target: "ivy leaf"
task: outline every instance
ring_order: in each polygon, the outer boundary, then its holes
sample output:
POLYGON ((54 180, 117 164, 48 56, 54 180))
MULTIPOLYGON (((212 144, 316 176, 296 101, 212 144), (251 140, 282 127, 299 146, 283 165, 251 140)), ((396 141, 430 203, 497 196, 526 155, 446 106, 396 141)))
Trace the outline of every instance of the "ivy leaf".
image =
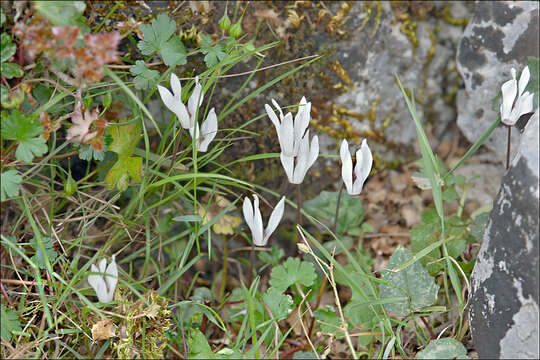
POLYGON ((13 332, 17 332, 22 330, 22 328, 17 315, 17 312, 8 308, 4 304, 0 304, 0 337, 5 341, 10 341, 12 336, 13 332))
POLYGON ((38 137, 42 131, 42 127, 36 115, 23 115, 18 110, 14 110, 7 116, 2 117, 2 126, 1 133, 4 139, 13 140, 17 140, 19 144, 15 153, 17 160, 25 162, 31 162, 35 156, 40 156, 47 152, 48 150, 45 139, 38 137))
POLYGON ((11 42, 11 37, 5 32, 1 34, 0 39, 0 62, 4 62, 8 60, 15 54, 16 50, 16 46, 15 44, 11 42))
MULTIPOLYGON (((435 227, 434 223, 423 223, 410 229, 411 249, 415 254, 419 252, 430 245, 436 240, 434 235, 435 227)), ((426 266, 430 274, 435 274, 443 268, 443 264, 440 262, 435 262, 441 258, 441 253, 439 248, 436 248, 419 261, 425 266, 426 266)))
POLYGON ((85 10, 86 6, 84 1, 72 1, 68 2, 62 1, 34 1, 37 10, 51 21, 54 25, 59 26, 78 25, 81 16, 85 10))
POLYGON ((429 342, 425 349, 419 352, 416 357, 418 359, 470 359, 467 355, 467 351, 463 344, 459 342, 452 338, 443 338, 441 339, 433 340, 429 342))
POLYGON ((309 286, 312 285, 317 276, 313 264, 305 261, 300 262, 300 259, 290 257, 282 264, 272 269, 271 276, 270 285, 283 292, 288 288, 296 283, 299 283, 305 286, 309 286))
POLYGON ((266 304, 272 313, 276 321, 282 320, 288 317, 288 316, 294 307, 293 301, 290 295, 287 295, 277 289, 271 286, 262 297, 262 301, 266 304))
POLYGON ((187 63, 187 52, 179 36, 173 36, 171 39, 164 43, 160 50, 160 54, 166 66, 171 66, 182 65, 187 63))
POLYGON ((135 76, 134 80, 136 84, 135 83, 135 88, 140 89, 146 89, 153 86, 153 85, 157 80, 159 76, 159 72, 155 70, 150 69, 146 66, 145 62, 141 60, 137 60, 135 64, 130 69, 130 73, 135 76))
MULTIPOLYGON (((38 243, 37 238, 33 238, 30 242, 30 244, 35 251, 36 251, 35 255, 30 258, 38 267, 42 269, 46 269, 46 262, 45 257, 38 243)), ((58 255, 54 248, 52 243, 52 239, 48 237, 42 237, 42 241, 45 252, 50 263, 52 264, 58 255)))
MULTIPOLYGON (((340 204, 340 208, 337 229, 337 233, 340 234, 346 233, 348 229, 352 229, 358 227, 363 222, 364 214, 362 203, 360 199, 343 192, 340 204)), ((315 198, 305 202, 304 207, 305 210, 315 217, 321 217, 333 223, 337 204, 337 200, 339 192, 333 192, 323 191, 315 198)))
POLYGON ((109 171, 105 177, 105 181, 109 189, 113 189, 115 186, 121 191, 125 191, 129 184, 130 177, 134 179, 136 182, 140 182, 143 171, 142 170, 142 157, 137 157, 121 156, 118 160, 109 171))
POLYGON ((392 269, 413 257, 412 253, 400 245, 392 255, 387 269, 382 271, 381 279, 395 286, 379 284, 379 295, 381 299, 398 298, 406 298, 392 303, 384 304, 384 308, 400 316, 407 316, 412 312, 433 304, 437 299, 437 295, 439 286, 435 284, 434 279, 420 263, 416 262, 404 269, 398 272, 394 272, 388 269, 392 269))
POLYGON ((0 69, 2 76, 8 79, 21 77, 25 74, 24 73, 22 69, 18 64, 7 62, 2 62, 0 65, 0 69))
POLYGON ((19 196, 19 186, 22 181, 22 177, 18 173, 16 170, 9 170, 1 173, 0 180, 1 185, 0 189, 0 193, 1 197, 0 201, 5 201, 9 197, 19 196))
POLYGON ((214 66, 220 62, 226 55, 223 49, 224 49, 223 45, 217 44, 213 45, 213 42, 210 36, 205 34, 201 34, 201 44, 202 42, 201 51, 205 55, 204 60, 206 64, 209 68, 214 66))
POLYGON ((120 125, 123 123, 119 123, 119 126, 111 126, 109 129, 109 133, 112 138, 112 142, 109 147, 109 150, 114 152, 121 156, 131 156, 140 138, 141 134, 141 127, 140 123, 136 123, 127 125, 120 125))
POLYGON ((176 30, 176 23, 170 19, 168 15, 164 14, 160 14, 152 21, 151 25, 142 25, 140 28, 143 34, 142 40, 137 45, 143 55, 151 55, 161 50, 166 41, 171 37, 176 30))

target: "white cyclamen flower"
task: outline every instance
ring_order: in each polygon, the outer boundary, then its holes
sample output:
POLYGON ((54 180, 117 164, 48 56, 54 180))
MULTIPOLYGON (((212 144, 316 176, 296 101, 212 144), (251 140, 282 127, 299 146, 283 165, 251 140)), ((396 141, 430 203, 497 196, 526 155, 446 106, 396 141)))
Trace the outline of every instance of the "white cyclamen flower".
POLYGON ((356 155, 356 165, 353 172, 353 164, 347 141, 343 139, 340 150, 340 155, 342 163, 342 178, 346 186, 347 192, 351 195, 356 195, 360 194, 363 188, 363 185, 371 170, 373 161, 372 154, 367 143, 366 139, 363 140, 360 149, 357 150, 356 155))
POLYGON ((276 128, 281 149, 280 159, 287 175, 289 181, 294 184, 301 184, 307 172, 317 158, 319 153, 319 149, 318 136, 314 136, 310 145, 308 128, 310 117, 311 103, 306 101, 306 97, 302 97, 299 108, 294 120, 290 112, 284 115, 280 107, 276 101, 272 99, 272 103, 279 113, 279 119, 271 106, 265 103, 265 108, 268 115, 276 128))
POLYGON ((282 218, 284 210, 285 197, 282 197, 281 199, 275 207, 270 216, 266 230, 263 230, 263 225, 261 213, 259 209, 259 201, 258 196, 254 194, 253 205, 248 197, 245 198, 243 204, 243 213, 245 220, 251 231, 254 245, 259 246, 265 246, 267 243, 270 236, 274 232, 282 218))
POLYGON ((189 128, 189 132, 192 138, 196 137, 195 142, 196 140, 198 151, 201 152, 206 152, 210 143, 216 135, 218 127, 217 120, 217 116, 213 107, 209 112, 206 119, 202 124, 200 130, 199 127, 198 122, 196 122, 194 127, 189 128))
POLYGON ((100 302, 107 303, 113 300, 114 293, 118 278, 118 270, 115 261, 115 257, 113 254, 111 263, 107 266, 107 262, 104 258, 100 261, 97 267, 93 263, 91 266, 91 272, 102 273, 102 275, 93 274, 88 276, 88 281, 95 291, 100 302))
POLYGON ((501 88, 503 102, 500 107, 501 121, 508 126, 513 126, 522 115, 533 112, 533 100, 534 94, 524 91, 530 79, 530 72, 527 65, 522 72, 518 83, 516 79, 516 71, 513 67, 511 70, 512 74, 512 79, 504 83, 501 88))
POLYGON ((172 95, 169 90, 158 84, 158 90, 162 100, 168 109, 175 113, 181 124, 184 129, 188 129, 193 128, 196 121, 196 113, 203 100, 204 94, 202 90, 202 86, 199 84, 198 77, 195 78, 195 86, 189 99, 187 109, 181 99, 181 91, 182 89, 181 84, 177 76, 172 72, 170 82, 173 93, 172 95))

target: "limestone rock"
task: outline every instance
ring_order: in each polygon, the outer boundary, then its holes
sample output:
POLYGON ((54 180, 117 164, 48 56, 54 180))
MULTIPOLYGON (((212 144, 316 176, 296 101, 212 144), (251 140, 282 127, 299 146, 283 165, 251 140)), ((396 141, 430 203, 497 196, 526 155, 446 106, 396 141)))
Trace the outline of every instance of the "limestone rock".
POLYGON ((531 118, 523 134, 517 155, 503 178, 502 184, 487 225, 482 244, 471 278, 470 313, 472 335, 480 358, 539 358, 539 333, 538 329, 539 313, 539 260, 538 256, 539 248, 539 116, 538 110, 531 118))

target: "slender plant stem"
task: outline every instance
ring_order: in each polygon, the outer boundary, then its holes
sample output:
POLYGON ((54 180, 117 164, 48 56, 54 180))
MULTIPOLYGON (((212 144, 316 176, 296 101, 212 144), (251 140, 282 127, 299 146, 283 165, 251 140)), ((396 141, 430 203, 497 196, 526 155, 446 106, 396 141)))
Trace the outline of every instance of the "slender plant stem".
POLYGON ((507 147, 507 154, 506 165, 506 169, 510 168, 509 167, 510 159, 511 141, 511 126, 509 126, 507 125, 508 130, 507 147))
POLYGON ((222 236, 223 242, 223 254, 222 275, 222 279, 220 287, 219 295, 219 299, 221 303, 223 301, 226 282, 227 274, 227 262, 228 254, 227 237, 224 233, 222 236))
POLYGON ((429 324, 425 319, 423 316, 420 316, 421 321, 422 321, 429 333, 430 334, 431 340, 436 339, 436 337, 433 331, 433 330, 429 324))
POLYGON ((336 207, 335 217, 334 221, 333 232, 336 233, 337 229, 338 218, 339 214, 340 205, 342 193, 344 187, 344 183, 342 181, 339 189, 336 207))
POLYGON ((252 242, 252 244, 250 252, 250 266, 251 268, 249 272, 248 273, 248 280, 250 284, 251 284, 254 278, 254 274, 255 268, 254 269, 255 257, 255 246, 252 242))
POLYGON ((302 205, 302 201, 301 197, 300 186, 302 184, 297 184, 297 189, 296 187, 297 193, 297 211, 298 223, 301 227, 302 225, 302 217, 301 213, 302 205))

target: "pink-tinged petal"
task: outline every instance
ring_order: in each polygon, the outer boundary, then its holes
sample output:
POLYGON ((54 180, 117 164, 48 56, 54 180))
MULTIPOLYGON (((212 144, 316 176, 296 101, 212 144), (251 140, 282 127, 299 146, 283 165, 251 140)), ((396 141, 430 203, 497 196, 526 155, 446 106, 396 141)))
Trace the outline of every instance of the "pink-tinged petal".
POLYGON ((209 112, 206 119, 201 126, 202 140, 199 146, 199 152, 206 152, 208 147, 208 146, 215 137, 217 133, 218 126, 217 122, 217 118, 214 107, 209 112))
POLYGON ((281 125, 279 129, 278 136, 280 143, 282 152, 287 156, 295 156, 294 149, 294 140, 293 131, 294 133, 292 114, 288 113, 283 119, 281 125))
POLYGON ((518 96, 522 96, 522 95, 526 88, 530 78, 530 71, 527 65, 522 72, 519 81, 519 91, 518 96))
POLYGON ((191 118, 191 124, 196 121, 196 114, 203 100, 204 94, 202 90, 202 87, 198 80, 198 75, 195 79, 195 86, 193 90, 191 95, 188 100, 188 108, 189 114, 191 118))
POLYGON ((182 101, 181 99, 182 89, 181 84, 177 76, 173 73, 171 73, 170 84, 173 91, 174 96, 178 101, 182 101))
POLYGON ((263 227, 262 216, 259 207, 259 200, 258 196, 254 194, 254 222, 253 243, 257 246, 263 246, 263 227))
POLYGON ((290 157, 285 155, 282 152, 280 155, 280 159, 283 167, 287 176, 288 180, 292 183, 294 172, 294 157, 290 157))
POLYGON ((513 104, 517 94, 517 84, 515 78, 504 83, 501 88, 502 96, 502 102, 500 110, 501 114, 501 119, 505 124, 509 119, 511 113, 513 104))
POLYGON ((280 119, 283 119, 284 115, 282 110, 279 104, 273 99, 271 99, 272 104, 273 104, 276 109, 277 110, 278 110, 280 115, 280 119))
POLYGON ((264 245, 266 245, 268 241, 269 238, 275 230, 279 224, 282 218, 284 211, 285 200, 285 196, 284 195, 275 207, 270 216, 266 230, 264 236, 264 245))
POLYGON ((352 195, 353 189, 353 179, 352 175, 353 171, 353 165, 351 156, 349 150, 347 141, 344 139, 342 142, 340 149, 340 156, 342 163, 342 178, 345 184, 348 193, 352 195))

